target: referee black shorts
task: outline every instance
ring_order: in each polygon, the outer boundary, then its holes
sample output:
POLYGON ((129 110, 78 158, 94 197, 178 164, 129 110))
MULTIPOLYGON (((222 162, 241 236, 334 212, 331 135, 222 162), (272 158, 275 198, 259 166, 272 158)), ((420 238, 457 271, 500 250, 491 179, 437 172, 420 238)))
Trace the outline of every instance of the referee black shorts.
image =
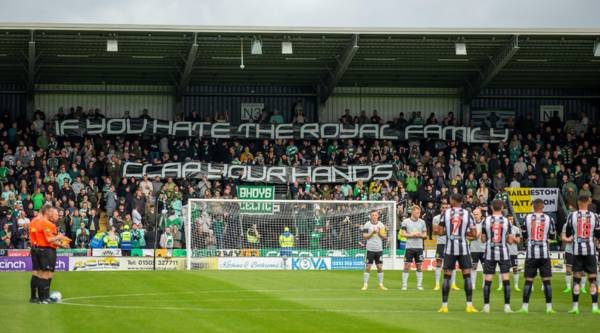
POLYGON ((37 271, 41 270, 41 266, 39 256, 39 252, 37 247, 32 247, 30 251, 30 255, 32 262, 32 269, 33 271, 37 271))
POLYGON ((505 260, 485 260, 484 264, 483 265, 483 273, 486 275, 491 275, 495 274, 496 270, 496 266, 499 266, 500 270, 500 273, 504 274, 509 273, 511 266, 511 261, 507 259, 505 260))
POLYGON ((584 272, 588 274, 597 274, 597 260, 596 256, 592 255, 573 255, 573 269, 572 267, 573 272, 584 272))
POLYGON ((412 263, 413 261, 417 264, 421 264, 423 261, 423 249, 417 249, 411 248, 413 249, 406 249, 405 254, 405 258, 404 263, 412 263))
POLYGON ((539 259, 527 258, 525 261, 525 265, 524 278, 535 278, 537 275, 538 269, 542 278, 547 278, 552 277, 551 262, 550 258, 544 259, 539 259))
POLYGON ((382 255, 383 257, 383 251, 367 251, 366 260, 366 264, 372 265, 374 262, 376 265, 383 264, 382 255))
POLYGON ((469 254, 463 255, 454 255, 444 254, 443 267, 445 271, 449 271, 454 270, 457 263, 458 263, 461 270, 470 269, 472 268, 472 263, 471 258, 469 254))
POLYGON ((32 258, 32 269, 34 270, 47 271, 54 272, 56 264, 57 256, 57 252, 55 248, 45 247, 39 247, 31 253, 34 254, 35 252, 35 260, 33 255, 32 258))

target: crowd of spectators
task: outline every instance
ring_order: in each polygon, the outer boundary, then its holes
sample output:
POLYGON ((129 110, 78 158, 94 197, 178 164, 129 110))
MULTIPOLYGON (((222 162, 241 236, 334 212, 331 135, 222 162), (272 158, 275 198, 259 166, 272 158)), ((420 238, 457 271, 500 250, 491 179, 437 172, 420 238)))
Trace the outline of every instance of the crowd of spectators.
MULTIPOLYGON (((239 181, 229 179, 209 180, 205 178, 197 179, 123 178, 122 173, 123 162, 132 161, 159 164, 176 161, 193 160, 234 164, 294 166, 393 164, 395 170, 390 180, 334 184, 317 184, 310 181, 292 183, 278 193, 284 198, 312 200, 395 200, 398 204, 400 217, 406 217, 412 204, 422 205, 425 220, 429 223, 441 203, 455 192, 464 194, 466 207, 487 209, 487 204, 507 187, 559 187, 568 208, 575 207, 578 194, 586 193, 592 197, 596 205, 600 204, 600 184, 598 147, 600 143, 599 128, 583 113, 565 123, 556 117, 543 124, 536 123, 530 114, 508 125, 513 126, 509 141, 497 144, 467 144, 456 141, 423 140, 406 142, 364 139, 330 140, 219 140, 188 138, 129 136, 56 137, 52 134, 51 121, 39 110, 30 123, 17 123, 5 115, 0 123, 0 228, 1 248, 28 248, 28 224, 43 204, 50 204, 60 208, 59 229, 73 239, 72 247, 88 248, 97 233, 106 226, 102 246, 113 247, 123 230, 136 231, 144 239, 133 246, 153 248, 156 239, 162 247, 183 247, 182 222, 182 207, 189 198, 234 198, 239 181)), ((421 112, 411 112, 407 117, 402 113, 388 122, 400 128, 413 124, 433 124, 458 125, 452 112, 439 122, 434 113, 425 119, 421 112)), ((384 123, 375 110, 369 118, 364 111, 355 116, 347 109, 340 119, 340 123, 384 123)), ((99 109, 86 111, 77 107, 69 111, 56 113, 55 119, 79 117, 104 117, 99 109)), ((277 111, 263 116, 266 122, 287 122, 277 111)), ((301 108, 295 112, 293 122, 305 121, 301 108)), ((209 121, 228 121, 225 113, 209 121)), ((198 113, 192 113, 187 120, 198 120, 198 113)), ((150 118, 146 109, 141 117, 150 118)))

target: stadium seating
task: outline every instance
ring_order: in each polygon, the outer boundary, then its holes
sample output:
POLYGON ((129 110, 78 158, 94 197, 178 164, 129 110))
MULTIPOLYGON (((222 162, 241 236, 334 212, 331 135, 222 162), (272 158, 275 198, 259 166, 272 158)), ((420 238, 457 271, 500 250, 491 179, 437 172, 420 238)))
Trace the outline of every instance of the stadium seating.
MULTIPOLYGON (((572 209, 577 193, 587 193, 592 196, 596 205, 600 202, 600 183, 597 171, 597 128, 568 127, 553 121, 538 127, 515 128, 509 142, 497 144, 464 144, 446 141, 441 149, 428 139, 413 147, 406 142, 365 140, 284 141, 274 140, 191 140, 128 136, 96 137, 53 137, 50 119, 46 119, 43 112, 37 112, 32 126, 10 122, 7 117, 0 125, 0 183, 2 187, 0 224, 1 248, 28 248, 27 226, 43 203, 50 203, 61 208, 60 230, 73 237, 72 247, 87 248, 97 232, 106 232, 113 237, 136 224, 145 239, 145 247, 152 248, 154 244, 153 232, 158 226, 159 238, 167 225, 182 224, 181 207, 190 198, 234 198, 239 181, 225 178, 217 180, 196 179, 122 178, 123 163, 127 161, 149 163, 188 159, 244 165, 284 165, 288 166, 325 165, 350 165, 386 162, 395 165, 392 180, 331 184, 294 183, 276 185, 278 198, 314 200, 396 200, 401 218, 408 215, 408 208, 414 203, 424 206, 423 217, 429 224, 441 202, 454 192, 465 193, 468 208, 486 207, 490 200, 501 195, 505 187, 559 187, 567 209, 572 209), (553 141, 543 134, 551 131, 555 136, 553 141)), ((389 124, 402 128, 412 124, 425 122, 415 111, 408 119, 396 119, 389 124)), ((343 115, 341 123, 383 122, 377 117, 343 115)), ((90 115, 76 113, 78 108, 67 114, 58 113, 56 119, 102 117, 101 112, 90 115)), ((180 231, 175 242, 177 247, 185 247, 185 240, 180 231)), ((438 120, 432 115, 425 124, 437 124, 438 120)), ((443 119, 444 124, 455 120, 443 119)))

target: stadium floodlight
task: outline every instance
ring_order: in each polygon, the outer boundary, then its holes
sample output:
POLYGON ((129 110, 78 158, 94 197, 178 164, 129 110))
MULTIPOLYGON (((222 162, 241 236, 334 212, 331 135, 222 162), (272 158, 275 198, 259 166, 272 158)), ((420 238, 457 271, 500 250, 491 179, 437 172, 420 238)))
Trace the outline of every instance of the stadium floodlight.
POLYGON ((164 59, 164 56, 156 55, 132 55, 132 58, 137 59, 164 59))
POLYGON ((241 39, 240 50, 241 51, 240 58, 241 62, 240 67, 241 70, 244 70, 245 67, 244 62, 244 54, 243 43, 243 39, 241 39))
POLYGON ((594 57, 600 57, 600 42, 598 41, 596 41, 594 45, 594 57))
POLYGON ((106 49, 107 47, 107 52, 118 52, 118 41, 115 39, 108 39, 106 49))
POLYGON ((185 220, 186 252, 187 270, 207 268, 201 263, 211 257, 218 262, 235 253, 248 257, 269 257, 276 260, 274 269, 296 270, 300 258, 324 258, 324 261, 351 261, 358 265, 364 264, 365 249, 362 238, 361 228, 369 219, 371 212, 375 210, 379 213, 379 219, 386 227, 386 238, 383 245, 384 258, 391 260, 393 267, 396 257, 396 201, 290 200, 270 200, 264 199, 189 199, 182 212, 185 220), (286 231, 292 234, 294 241, 288 248, 281 245, 279 236, 286 231), (276 261, 277 257, 282 258, 281 262, 276 261))
POLYGON ((315 57, 286 57, 285 60, 290 61, 314 61, 318 59, 315 57))
POLYGON ((293 54, 292 42, 290 41, 282 41, 281 46, 281 53, 284 54, 293 54))
POLYGON ((548 59, 540 59, 524 58, 520 58, 515 60, 518 62, 548 62, 548 59))
POLYGON ((262 55, 262 40, 258 39, 259 38, 255 38, 252 40, 251 47, 251 54, 254 55, 262 55))
POLYGON ((89 56, 90 55, 82 54, 57 54, 56 56, 60 58, 88 58, 89 56))
POLYGON ((238 56, 213 56, 212 55, 211 60, 236 60, 236 61, 240 59, 240 57, 238 56))
POLYGON ((468 62, 471 60, 468 58, 438 58, 437 61, 440 62, 468 62))
POLYGON ((462 42, 456 42, 455 45, 455 54, 458 55, 467 55, 467 48, 466 43, 462 42))
POLYGON ((365 58, 362 60, 369 61, 395 61, 398 59, 394 58, 365 58))

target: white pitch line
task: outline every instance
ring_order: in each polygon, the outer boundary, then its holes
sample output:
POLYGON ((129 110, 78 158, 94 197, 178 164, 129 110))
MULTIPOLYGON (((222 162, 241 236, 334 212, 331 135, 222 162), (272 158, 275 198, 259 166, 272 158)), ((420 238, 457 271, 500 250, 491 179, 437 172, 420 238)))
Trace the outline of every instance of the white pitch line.
MULTIPOLYGON (((411 300, 430 300, 435 298, 433 297, 425 297, 423 295, 415 296, 402 295, 404 296, 387 296, 379 298, 351 297, 353 298, 336 297, 332 298, 326 297, 287 297, 280 301, 370 301, 388 301, 411 300)), ((248 301, 256 301, 265 300, 265 297, 233 298, 228 297, 223 299, 203 299, 202 302, 211 303, 217 302, 248 301)), ((179 302, 188 302, 188 300, 169 300, 168 303, 179 302)), ((148 300, 140 300, 140 302, 148 303, 148 300)), ((128 300, 128 302, 132 302, 132 300, 128 300)), ((440 298, 436 296, 435 299, 440 298)))
MULTIPOLYGON (((334 312, 361 313, 371 313, 382 312, 379 310, 359 309, 355 310, 349 309, 315 309, 311 308, 307 309, 275 309, 271 308, 263 309, 254 309, 250 310, 246 308, 240 309, 221 309, 196 307, 176 306, 148 306, 128 305, 98 304, 71 302, 75 300, 97 299, 119 297, 153 296, 160 295, 189 294, 250 293, 265 292, 263 293, 296 292, 330 292, 328 291, 344 292, 351 291, 367 295, 373 293, 366 293, 356 289, 281 289, 277 290, 273 289, 258 289, 254 290, 206 290, 182 292, 162 293, 144 293, 84 296, 68 298, 63 299, 59 304, 73 306, 94 307, 115 309, 164 310, 182 310, 206 312, 310 312, 321 312, 325 311, 334 312)), ((293 298, 280 300, 282 301, 315 300, 332 301, 336 300, 343 301, 365 300, 368 298, 332 298, 330 299, 321 297, 317 298, 293 298)), ((385 310, 384 312, 398 313, 405 312, 403 313, 413 312, 420 313, 429 311, 407 310, 385 310)), ((386 298, 376 299, 385 301, 391 300, 412 298, 405 295, 401 297, 386 298)), ((238 301, 249 300, 261 300, 265 298, 237 298, 238 301)), ((382 291, 380 295, 386 295, 382 291)), ((417 299, 422 299, 422 295, 417 299)), ((226 300, 233 300, 228 298, 226 300)), ((371 301, 374 299, 367 299, 371 301)))
MULTIPOLYGON (((345 292, 352 291, 365 293, 359 289, 278 289, 280 290, 272 289, 241 290, 232 290, 228 289, 226 290, 204 290, 194 291, 176 292, 154 293, 123 294, 109 295, 95 295, 66 298, 62 301, 66 301, 82 299, 101 298, 116 297, 123 297, 146 296, 157 295, 180 294, 193 294, 232 293, 236 294, 243 293, 260 293, 295 292, 338 292, 340 291, 345 292)), ((378 291, 374 289, 373 291, 378 291)))
POLYGON ((65 302, 58 303, 60 304, 74 306, 95 307, 99 308, 120 309, 153 310, 172 310, 179 311, 183 310, 187 311, 210 312, 217 312, 221 313, 226 312, 277 312, 325 312, 348 313, 430 313, 436 310, 396 310, 358 309, 354 310, 350 309, 324 309, 304 308, 298 309, 284 308, 276 309, 278 308, 255 309, 242 308, 238 309, 233 308, 229 309, 219 308, 182 307, 162 306, 164 307, 148 306, 109 305, 77 303, 65 302))

